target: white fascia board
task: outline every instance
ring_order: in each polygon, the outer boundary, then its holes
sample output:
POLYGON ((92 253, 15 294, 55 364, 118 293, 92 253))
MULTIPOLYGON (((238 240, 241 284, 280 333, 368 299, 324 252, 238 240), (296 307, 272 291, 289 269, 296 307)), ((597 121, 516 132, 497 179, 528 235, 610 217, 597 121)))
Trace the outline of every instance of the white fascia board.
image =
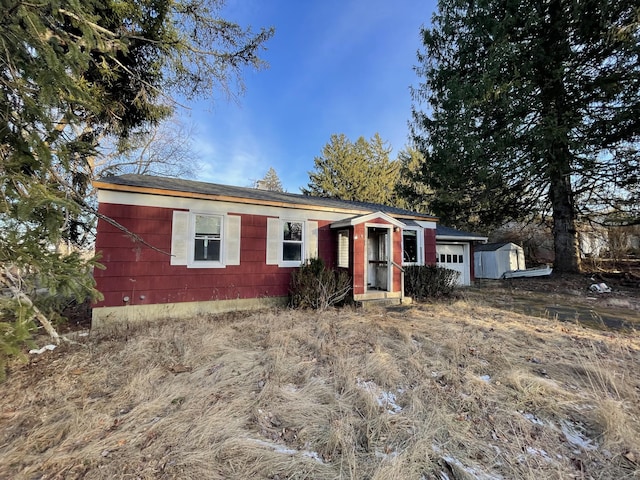
POLYGON ((356 225, 362 223, 368 222, 374 219, 379 218, 391 224, 400 228, 404 228, 406 225, 402 222, 382 212, 379 211, 368 214, 344 219, 333 223, 329 226, 333 229, 338 228, 342 228, 356 225))
POLYGON ((422 221, 416 220, 415 222, 419 225, 425 229, 436 229, 437 223, 438 222, 432 221, 422 221))
POLYGON ((488 241, 488 237, 472 236, 460 236, 440 235, 436 235, 436 241, 460 241, 464 242, 475 241, 479 241, 485 243, 488 241))

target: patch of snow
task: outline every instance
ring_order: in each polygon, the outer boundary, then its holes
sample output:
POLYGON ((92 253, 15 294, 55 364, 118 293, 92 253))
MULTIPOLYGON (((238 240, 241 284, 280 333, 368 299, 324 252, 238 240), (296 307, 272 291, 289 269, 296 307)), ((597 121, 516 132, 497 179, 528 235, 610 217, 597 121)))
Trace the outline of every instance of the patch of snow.
POLYGON ((45 352, 46 351, 51 351, 55 349, 56 347, 56 345, 48 344, 50 345, 46 345, 39 349, 32 349, 28 352, 31 354, 41 354, 45 352))
POLYGON ((305 457, 310 458, 320 463, 324 463, 320 456, 317 452, 306 450, 297 450, 286 447, 278 444, 257 439, 249 439, 253 442, 257 444, 271 449, 278 453, 289 455, 294 455, 299 454, 305 457))
POLYGON ((544 459, 545 461, 550 462, 552 461, 551 457, 548 454, 544 449, 540 449, 528 446, 527 445, 526 450, 527 454, 534 456, 538 456, 544 459))
POLYGON ((543 426, 545 425, 543 421, 533 414, 531 413, 526 412, 522 413, 522 415, 525 419, 529 420, 532 423, 536 425, 543 426))
MULTIPOLYGON (((595 450, 599 447, 584 433, 584 429, 578 424, 574 422, 566 420, 561 420, 559 423, 559 429, 564 436, 567 442, 576 447, 589 451, 595 450)), ((524 412, 518 412, 527 420, 536 425, 545 426, 555 431, 558 431, 558 425, 553 422, 545 422, 532 413, 524 412)), ((548 455, 543 455, 544 457, 548 457, 548 455)))
POLYGON ((375 457, 379 458, 383 460, 389 460, 397 457, 399 454, 397 450, 393 450, 392 452, 386 453, 378 451, 374 452, 375 457))
POLYGON ((568 422, 563 420, 560 424, 561 430, 565 437, 567 441, 573 445, 581 448, 585 450, 596 450, 597 446, 593 444, 593 441, 585 436, 582 432, 578 431, 579 427, 577 424, 568 422))
POLYGON ((317 452, 305 450, 301 452, 302 456, 310 458, 318 462, 319 463, 324 463, 317 452))
MULTIPOLYGON (((380 406, 387 409, 387 413, 392 414, 396 414, 402 411, 402 407, 398 405, 396 395, 392 392, 383 391, 374 381, 364 381, 360 379, 357 379, 357 385, 375 397, 378 404, 380 406)), ((401 389, 396 390, 401 394, 404 391, 401 389)))

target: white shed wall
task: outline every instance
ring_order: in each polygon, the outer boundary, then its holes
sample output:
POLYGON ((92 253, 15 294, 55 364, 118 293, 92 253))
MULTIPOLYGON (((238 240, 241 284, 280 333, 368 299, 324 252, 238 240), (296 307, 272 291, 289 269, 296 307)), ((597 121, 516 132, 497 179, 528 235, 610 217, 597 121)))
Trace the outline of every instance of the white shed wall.
POLYGON ((494 251, 478 251, 474 253, 474 269, 476 278, 499 279, 505 272, 517 270, 522 270, 526 268, 523 249, 519 246, 514 244, 507 244, 494 251))

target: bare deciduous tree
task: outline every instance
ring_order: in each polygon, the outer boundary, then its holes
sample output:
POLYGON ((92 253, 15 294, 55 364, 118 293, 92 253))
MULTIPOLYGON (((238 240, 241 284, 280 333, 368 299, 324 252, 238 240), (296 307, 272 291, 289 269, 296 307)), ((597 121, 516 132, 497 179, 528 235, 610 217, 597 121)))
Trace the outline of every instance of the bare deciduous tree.
POLYGON ((173 117, 169 120, 137 132, 125 140, 119 141, 115 139, 107 143, 101 155, 95 162, 95 172, 97 176, 117 175, 130 173, 171 177, 193 177, 198 169, 200 160, 192 147, 194 128, 189 125, 185 125, 178 117, 173 117))

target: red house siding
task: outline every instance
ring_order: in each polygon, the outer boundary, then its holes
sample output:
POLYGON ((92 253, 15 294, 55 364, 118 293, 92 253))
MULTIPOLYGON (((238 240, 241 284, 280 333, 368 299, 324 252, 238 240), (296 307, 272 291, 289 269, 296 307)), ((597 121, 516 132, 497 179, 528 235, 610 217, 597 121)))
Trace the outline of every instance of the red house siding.
MULTIPOLYGON (((104 295, 104 299, 97 303, 96 307, 171 303, 287 296, 292 268, 284 268, 266 264, 267 226, 267 216, 241 214, 240 265, 232 265, 221 268, 190 268, 170 265, 171 235, 173 209, 113 204, 100 204, 99 213, 114 219, 143 239, 145 243, 138 241, 104 220, 99 220, 96 250, 101 253, 103 263, 108 267, 104 270, 97 269, 94 274, 98 290, 104 295)), ((319 254, 330 268, 335 265, 336 245, 327 221, 318 221, 318 240, 319 254)))
POLYGON ((393 262, 396 264, 392 267, 392 284, 393 286, 392 291, 397 292, 402 290, 402 279, 401 270, 395 266, 395 265, 402 265, 403 256, 402 245, 402 231, 398 228, 396 232, 395 230, 392 235, 393 247, 392 246, 393 256, 393 262))
POLYGON ((335 269, 337 265, 337 232, 330 230, 330 222, 326 221, 318 220, 318 256, 323 259, 327 268, 335 269))
POLYGON ((436 265, 436 229, 425 229, 424 232, 425 265, 436 265))
POLYGON ((353 289, 353 293, 356 295, 365 293, 366 282, 364 268, 366 255, 365 236, 365 224, 356 224, 353 228, 353 289))

